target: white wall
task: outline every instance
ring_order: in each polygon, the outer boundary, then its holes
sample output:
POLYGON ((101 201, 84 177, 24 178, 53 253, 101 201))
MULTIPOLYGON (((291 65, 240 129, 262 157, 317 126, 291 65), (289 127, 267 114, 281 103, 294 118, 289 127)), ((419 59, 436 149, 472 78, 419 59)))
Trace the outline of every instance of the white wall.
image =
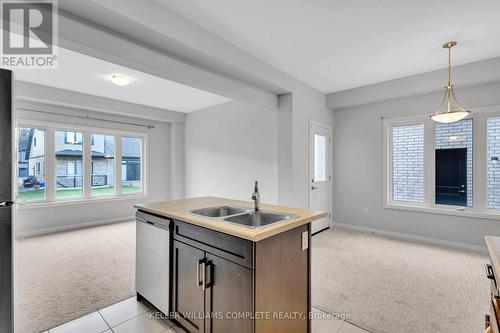
POLYGON ((264 109, 240 102, 232 101, 227 103, 190 113, 187 117, 185 131, 186 161, 186 197, 193 197, 210 195, 245 200, 250 200, 253 192, 253 181, 258 180, 261 193, 261 201, 267 203, 278 203, 278 180, 277 167, 278 163, 277 140, 277 112, 264 109))
POLYGON ((307 86, 305 86, 293 92, 293 144, 292 148, 293 158, 293 177, 294 195, 292 203, 293 206, 307 208, 309 207, 309 189, 311 185, 310 181, 309 166, 310 122, 314 121, 333 127, 334 119, 333 111, 326 106, 326 99, 325 95, 314 90, 307 86))
MULTIPOLYGON (((500 221, 444 215, 383 209, 382 156, 382 118, 398 117, 429 114, 435 110, 442 97, 441 92, 416 96, 336 110, 334 114, 335 119, 333 135, 333 174, 334 192, 333 197, 334 213, 334 221, 360 227, 377 229, 415 236, 480 246, 484 245, 483 236, 489 234, 500 235, 500 221), (362 215, 363 208, 367 208, 368 215, 362 215)), ((500 81, 466 88, 457 88, 456 94, 464 105, 472 109, 482 107, 500 105, 500 81)))
MULTIPOLYGON (((171 136, 171 127, 175 126, 182 129, 183 124, 174 124, 158 120, 160 110, 139 105, 127 103, 126 109, 142 117, 140 118, 101 112, 94 112, 87 110, 79 110, 76 104, 88 105, 102 100, 101 96, 95 100, 93 96, 52 88, 40 86, 43 91, 50 91, 58 100, 46 100, 45 103, 29 101, 27 91, 22 89, 25 84, 17 85, 18 97, 15 103, 16 107, 28 107, 60 113, 62 116, 16 109, 16 119, 28 119, 56 123, 74 124, 91 128, 97 126, 103 128, 136 131, 144 131, 148 133, 148 164, 147 198, 113 199, 83 202, 21 207, 15 211, 14 225, 16 236, 26 236, 124 220, 132 218, 134 213, 133 204, 148 201, 169 200, 172 196, 183 192, 183 181, 178 182, 174 193, 171 178, 183 178, 183 155, 177 150, 171 154, 172 147, 176 147, 174 140, 184 140, 183 136, 171 136), (80 119, 64 116, 64 114, 85 114, 94 117, 144 124, 154 124, 155 128, 150 130, 140 127, 93 120, 80 119), (62 103, 68 96, 74 99, 71 107, 58 105, 62 103), (148 114, 154 115, 155 121, 146 120, 148 114), (175 170, 170 166, 174 158, 177 162, 175 170)), ((107 99, 104 104, 109 108, 118 112, 123 112, 124 103, 107 99)), ((178 116, 169 111, 165 111, 165 116, 178 116)), ((179 114, 179 119, 184 119, 185 115, 179 114)), ((37 86, 28 85, 36 90, 37 86)), ((183 142, 177 142, 182 148, 183 142)))

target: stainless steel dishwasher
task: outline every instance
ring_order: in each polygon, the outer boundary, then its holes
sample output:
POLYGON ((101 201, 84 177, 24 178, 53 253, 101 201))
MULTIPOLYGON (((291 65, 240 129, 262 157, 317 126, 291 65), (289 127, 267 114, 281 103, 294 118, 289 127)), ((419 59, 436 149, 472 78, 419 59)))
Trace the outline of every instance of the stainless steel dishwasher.
POLYGON ((136 290, 139 297, 143 297, 163 313, 169 315, 169 305, 170 293, 169 289, 170 277, 170 220, 158 217, 138 210, 136 213, 136 290))

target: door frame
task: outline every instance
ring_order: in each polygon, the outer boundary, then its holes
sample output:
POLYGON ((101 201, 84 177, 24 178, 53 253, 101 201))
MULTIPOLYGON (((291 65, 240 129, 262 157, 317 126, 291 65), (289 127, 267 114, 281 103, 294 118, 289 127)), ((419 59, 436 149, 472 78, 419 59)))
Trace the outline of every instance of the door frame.
POLYGON ((333 226, 332 214, 333 202, 333 172, 332 157, 333 153, 332 142, 333 131, 331 126, 321 122, 310 120, 308 133, 309 139, 309 148, 308 157, 309 161, 308 165, 307 186, 308 208, 311 208, 311 180, 313 179, 313 175, 314 145, 312 133, 313 133, 313 127, 320 127, 327 130, 329 134, 329 154, 328 161, 329 165, 328 176, 329 176, 328 180, 329 184, 327 187, 329 199, 328 211, 329 227, 333 226))

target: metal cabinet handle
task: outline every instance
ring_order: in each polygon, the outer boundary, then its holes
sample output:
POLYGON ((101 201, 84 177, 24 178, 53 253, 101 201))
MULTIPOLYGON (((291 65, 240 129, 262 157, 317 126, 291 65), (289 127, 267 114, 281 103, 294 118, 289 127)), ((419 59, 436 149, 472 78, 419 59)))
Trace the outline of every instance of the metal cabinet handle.
MULTIPOLYGON (((206 277, 206 269, 208 268, 212 269, 211 268, 213 265, 211 261, 207 261, 209 262, 203 263, 203 282, 202 289, 205 290, 209 288, 211 283, 210 280, 207 284, 206 277)), ((209 277, 211 275, 210 273, 209 277)))
POLYGON ((206 288, 206 263, 204 260, 201 264, 202 274, 202 278, 201 285, 203 290, 207 289, 206 288))
POLYGON ((491 280, 494 280, 495 278, 492 268, 493 267, 489 264, 485 264, 485 269, 487 278, 491 280))
POLYGON ((205 259, 199 259, 197 262, 197 284, 198 286, 202 286, 204 282, 202 281, 200 281, 200 270, 202 267, 203 271, 203 281, 205 278, 205 259))
POLYGON ((319 188, 315 186, 311 186, 311 189, 314 190, 318 189, 319 188))

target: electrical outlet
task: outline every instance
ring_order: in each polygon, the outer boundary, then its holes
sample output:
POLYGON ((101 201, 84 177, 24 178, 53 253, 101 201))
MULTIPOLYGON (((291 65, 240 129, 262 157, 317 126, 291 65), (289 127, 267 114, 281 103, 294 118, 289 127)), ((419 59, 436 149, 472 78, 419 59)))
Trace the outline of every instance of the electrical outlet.
POLYGON ((368 208, 364 207, 366 208, 362 208, 362 215, 368 215, 368 208))
POLYGON ((303 251, 307 249, 308 249, 309 237, 308 231, 306 231, 302 233, 302 249, 303 251))

